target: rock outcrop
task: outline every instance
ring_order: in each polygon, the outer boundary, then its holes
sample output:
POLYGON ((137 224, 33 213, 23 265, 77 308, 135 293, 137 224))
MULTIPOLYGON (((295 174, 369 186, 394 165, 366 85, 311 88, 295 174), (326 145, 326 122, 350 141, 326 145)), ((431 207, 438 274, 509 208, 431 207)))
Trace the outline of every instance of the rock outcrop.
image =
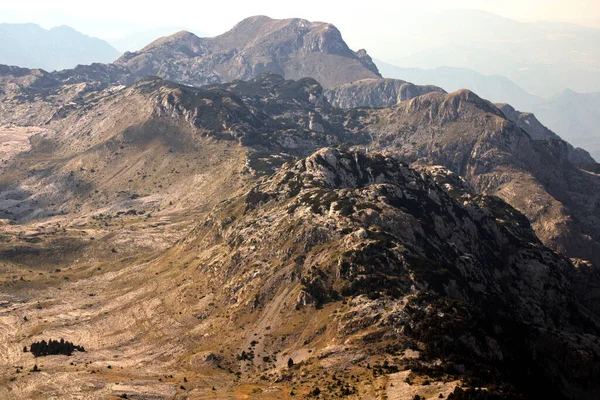
POLYGON ((418 86, 411 83, 395 79, 367 79, 345 84, 326 90, 325 94, 331 104, 336 107, 345 108, 373 107, 377 108, 388 107, 430 92, 440 92, 445 93, 444 89, 434 86, 418 86))

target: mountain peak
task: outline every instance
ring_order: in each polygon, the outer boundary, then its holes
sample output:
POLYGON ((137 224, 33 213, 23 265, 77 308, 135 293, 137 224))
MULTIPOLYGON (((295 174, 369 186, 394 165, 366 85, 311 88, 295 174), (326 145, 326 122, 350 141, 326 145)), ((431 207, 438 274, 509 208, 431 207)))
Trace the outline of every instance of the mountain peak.
POLYGON ((255 16, 242 20, 226 33, 213 38, 199 38, 190 32, 180 32, 174 35, 159 39, 137 52, 124 54, 115 64, 131 69, 133 75, 138 78, 148 75, 157 75, 182 83, 197 86, 236 80, 249 80, 268 70, 289 79, 299 80, 307 76, 316 79, 325 88, 367 78, 382 78, 376 67, 364 49, 355 53, 345 43, 339 30, 333 25, 322 22, 312 22, 302 19, 274 19, 264 16, 255 16))
POLYGON ((71 27, 66 25, 59 25, 61 26, 57 26, 50 29, 50 31, 62 32, 73 33, 80 33, 71 27))
POLYGON ((247 26, 252 25, 258 24, 262 24, 268 22, 273 21, 273 19, 265 15, 254 15, 256 16, 252 16, 245 18, 236 24, 232 29, 233 30, 247 26))
POLYGON ((460 114, 465 113, 479 112, 482 111, 486 113, 492 114, 502 119, 506 119, 504 115, 495 105, 488 101, 483 99, 468 89, 463 89, 447 94, 438 91, 434 91, 410 100, 409 107, 416 111, 427 111, 430 118, 438 118, 442 121, 456 120, 460 114))
POLYGON ((450 103, 457 111, 461 108, 463 104, 472 104, 478 108, 502 118, 504 118, 504 116, 500 110, 496 106, 490 102, 480 97, 475 93, 468 89, 462 89, 448 94, 445 103, 450 103))
POLYGON ((155 49, 159 49, 166 53, 170 50, 179 50, 183 48, 188 48, 192 55, 194 51, 190 49, 196 47, 203 40, 191 32, 184 30, 182 30, 171 35, 159 38, 150 43, 139 51, 134 53, 127 53, 130 54, 138 54, 155 49))
POLYGON ((405 166, 397 161, 379 154, 371 155, 360 152, 350 152, 329 148, 322 148, 301 162, 297 165, 312 182, 319 182, 326 187, 334 189, 349 188, 359 188, 376 183, 382 183, 397 182, 402 173, 405 166))
POLYGON ((199 38, 198 36, 191 32, 186 30, 182 30, 177 32, 170 36, 172 37, 177 39, 177 38, 181 39, 190 38, 199 38))

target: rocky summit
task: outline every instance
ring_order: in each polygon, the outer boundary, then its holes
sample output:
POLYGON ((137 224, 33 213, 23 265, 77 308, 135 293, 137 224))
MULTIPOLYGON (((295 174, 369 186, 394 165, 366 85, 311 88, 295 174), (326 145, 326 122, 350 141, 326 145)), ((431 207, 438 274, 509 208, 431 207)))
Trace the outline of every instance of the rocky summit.
POLYGON ((350 50, 335 27, 326 23, 251 17, 217 38, 199 38, 186 32, 160 39, 112 64, 95 64, 53 73, 16 67, 0 68, 0 398, 29 399, 63 398, 318 399, 597 399, 600 395, 600 169, 587 152, 575 148, 539 123, 533 115, 491 102, 466 89, 448 94, 440 88, 381 78, 367 52, 350 50))

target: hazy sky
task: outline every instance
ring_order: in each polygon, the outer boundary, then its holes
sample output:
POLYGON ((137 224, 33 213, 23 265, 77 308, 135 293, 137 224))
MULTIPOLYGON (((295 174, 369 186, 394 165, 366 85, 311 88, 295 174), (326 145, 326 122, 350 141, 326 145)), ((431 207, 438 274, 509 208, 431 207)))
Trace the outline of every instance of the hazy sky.
POLYGON ((454 8, 480 9, 521 21, 534 21, 545 20, 570 22, 600 28, 600 0, 435 0, 353 1, 307 0, 292 2, 283 0, 205 1, 171 0, 166 2, 118 0, 105 0, 93 2, 78 0, 30 0, 26 1, 0 1, 0 22, 35 22, 47 28, 58 25, 68 25, 87 34, 105 38, 122 36, 133 31, 160 26, 183 26, 193 29, 214 34, 222 33, 240 20, 248 16, 261 14, 276 18, 297 17, 334 23, 347 35, 358 38, 364 30, 373 30, 379 20, 383 20, 389 25, 408 8, 435 10, 454 8))

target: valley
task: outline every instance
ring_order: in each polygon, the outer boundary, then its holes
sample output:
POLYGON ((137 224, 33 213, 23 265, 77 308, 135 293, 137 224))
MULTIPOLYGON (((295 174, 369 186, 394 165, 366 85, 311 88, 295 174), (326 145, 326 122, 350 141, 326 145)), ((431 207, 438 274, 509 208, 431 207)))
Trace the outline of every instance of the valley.
POLYGON ((383 78, 365 50, 351 51, 334 25, 297 19, 278 20, 260 16, 245 19, 224 35, 204 39, 183 31, 157 41, 110 64, 94 64, 57 72, 0 66, 0 397, 15 399, 77 398, 184 399, 453 399, 598 398, 600 377, 600 175, 590 154, 569 144, 530 115, 505 104, 495 104, 466 89, 448 93, 439 87, 383 78), (52 339, 69 341, 86 351, 33 357, 31 344, 52 339))

